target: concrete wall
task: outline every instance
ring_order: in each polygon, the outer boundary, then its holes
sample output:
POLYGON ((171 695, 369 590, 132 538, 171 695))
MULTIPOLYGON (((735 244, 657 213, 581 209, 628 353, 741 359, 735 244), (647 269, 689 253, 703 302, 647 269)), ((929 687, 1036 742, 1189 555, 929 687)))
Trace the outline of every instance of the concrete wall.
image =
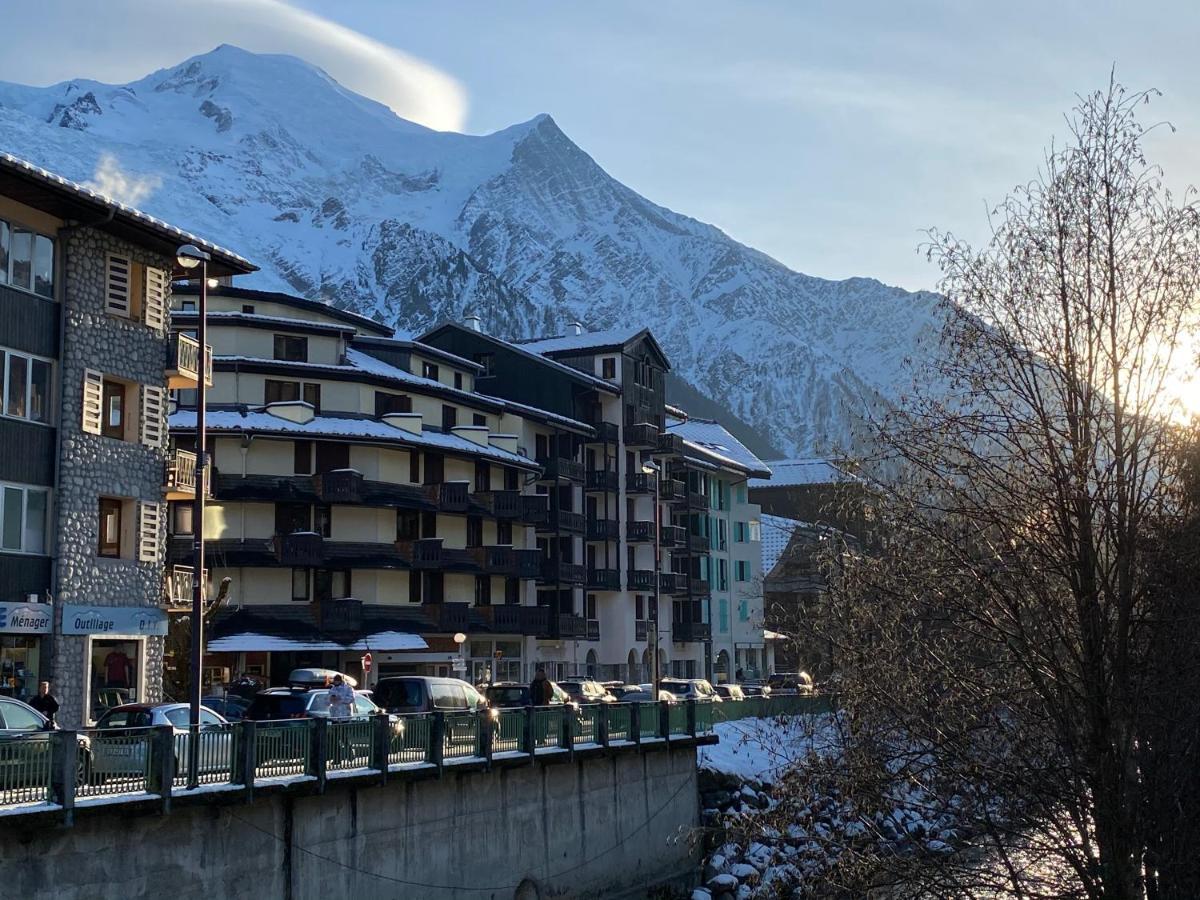
POLYGON ((134 814, 119 807, 77 811, 75 826, 19 824, 0 845, 0 866, 7 896, 64 900, 141 897, 319 900, 338 898, 496 898, 643 898, 648 887, 670 881, 686 882, 698 869, 688 833, 699 823, 695 749, 690 747, 643 753, 629 751, 566 762, 458 774, 449 769, 441 780, 390 781, 381 787, 329 783, 325 795, 259 794, 249 806, 213 793, 202 806, 177 802, 168 815, 134 814))

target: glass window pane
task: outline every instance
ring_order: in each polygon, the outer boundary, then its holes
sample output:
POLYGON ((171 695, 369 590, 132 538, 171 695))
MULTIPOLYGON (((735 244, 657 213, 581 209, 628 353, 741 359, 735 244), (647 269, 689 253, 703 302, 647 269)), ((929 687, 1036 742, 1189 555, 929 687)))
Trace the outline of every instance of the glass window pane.
POLYGON ((34 243, 33 266, 33 279, 35 292, 42 296, 53 297, 53 241, 47 237, 40 235, 36 235, 34 243))
POLYGON ((24 357, 10 354, 8 372, 8 394, 6 411, 9 416, 26 417, 26 396, 28 373, 28 360, 24 357))
POLYGON ((28 289, 32 286, 31 277, 32 273, 33 235, 32 231, 14 228, 11 235, 11 281, 14 285, 28 289))
POLYGON ((9 251, 11 235, 9 226, 6 221, 0 220, 0 283, 5 283, 8 281, 9 259, 9 251))
POLYGON ((48 423, 50 419, 50 399, 51 367, 49 363, 39 360, 31 360, 31 385, 29 405, 29 418, 34 421, 48 423))
POLYGON ((24 527, 24 545, 23 549, 27 552, 40 554, 45 552, 45 544, 47 497, 46 491, 29 490, 26 495, 26 513, 24 527))
POLYGON ((0 523, 0 548, 7 550, 19 550, 21 546, 23 507, 23 493, 19 488, 5 487, 3 493, 2 525, 0 523))

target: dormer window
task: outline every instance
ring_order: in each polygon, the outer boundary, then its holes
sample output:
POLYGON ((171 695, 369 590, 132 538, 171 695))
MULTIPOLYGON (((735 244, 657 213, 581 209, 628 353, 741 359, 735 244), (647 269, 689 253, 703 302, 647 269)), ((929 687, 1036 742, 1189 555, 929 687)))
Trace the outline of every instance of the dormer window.
POLYGON ((436 381, 439 379, 439 369, 438 365, 423 361, 422 364, 422 377, 436 381))
POLYGON ((274 338, 274 360, 301 362, 308 362, 308 353, 307 338, 303 337, 277 334, 274 338))
POLYGON ((606 357, 602 359, 602 378, 611 380, 616 378, 616 359, 613 357, 606 357))

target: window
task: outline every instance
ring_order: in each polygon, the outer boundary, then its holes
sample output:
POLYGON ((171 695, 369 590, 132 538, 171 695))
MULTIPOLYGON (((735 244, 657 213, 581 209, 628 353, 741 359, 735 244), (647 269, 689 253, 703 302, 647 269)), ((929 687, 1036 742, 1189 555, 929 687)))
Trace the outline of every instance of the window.
POLYGON ((241 307, 241 312, 244 314, 255 314, 255 306, 252 304, 243 304, 241 307))
POLYGON ((2 485, 0 489, 0 551, 42 554, 46 553, 46 532, 48 492, 42 489, 12 485, 2 485))
POLYGON ((316 383, 306 383, 266 379, 264 383, 264 404, 283 402, 294 402, 301 399, 313 406, 314 412, 319 413, 321 406, 321 385, 316 383))
POLYGON ((748 524, 748 540, 751 542, 761 542, 761 523, 757 520, 751 520, 748 524))
POLYGON ((171 533, 175 535, 193 535, 193 518, 194 508, 192 502, 179 502, 171 504, 171 533))
POLYGON ((303 397, 304 401, 312 406, 315 414, 319 414, 321 410, 321 385, 316 383, 303 383, 303 397))
POLYGON ((294 474, 313 474, 313 442, 305 440, 294 441, 294 474))
POLYGON ((483 537, 482 518, 475 516, 468 516, 466 524, 466 547, 478 547, 483 545, 483 537))
POLYGON ((0 283, 6 283, 48 298, 53 298, 54 256, 54 243, 52 239, 26 228, 0 220, 0 283))
POLYGON ((724 558, 717 559, 717 590, 724 591, 728 591, 728 575, 727 562, 724 558))
POLYGON ((519 473, 515 468, 509 467, 504 467, 504 482, 505 490, 520 490, 519 473))
POLYGON ((746 582, 750 580, 750 562, 745 560, 736 560, 734 564, 735 577, 735 581, 740 582, 746 582))
POLYGON ((348 444, 328 441, 316 441, 315 446, 315 465, 317 474, 343 469, 350 468, 350 448, 348 444))
POLYGON ((739 621, 746 622, 750 620, 749 605, 749 601, 745 600, 741 600, 738 605, 739 621))
POLYGON ((110 315, 141 322, 160 332, 165 329, 167 312, 166 307, 170 276, 166 271, 145 265, 129 256, 110 252, 106 257, 105 286, 105 310, 110 315))
POLYGON ((413 450, 409 452, 409 482, 415 484, 421 482, 421 476, 420 455, 418 451, 413 450))
POLYGON ((422 363, 422 377, 436 381, 439 379, 439 367, 435 364, 424 361, 422 363))
POLYGON ((437 536, 437 512, 429 511, 422 512, 421 529, 423 538, 433 538, 437 536))
POLYGON ((512 522, 507 520, 502 520, 497 523, 497 544, 504 546, 511 546, 513 542, 513 529, 512 522))
POLYGON ((722 633, 727 633, 729 630, 729 601, 725 598, 720 598, 718 606, 718 630, 722 633))
POLYGON ((4 415, 48 424, 51 420, 51 380, 52 364, 48 361, 9 351, 0 351, 0 410, 4 415))
POLYGON ((409 603, 421 603, 422 597, 422 573, 418 571, 410 571, 408 575, 409 581, 409 603))
POLYGON ((415 510, 397 510, 397 540, 417 540, 420 535, 420 513, 415 510))
POLYGON ((124 504, 121 500, 109 498, 99 498, 99 532, 98 555, 102 557, 117 558, 121 556, 122 509, 124 504))
POLYGON ((734 541, 737 543, 742 543, 748 541, 748 527, 746 522, 734 521, 734 541))
POLYGON ((718 531, 717 549, 724 551, 727 549, 727 522, 723 519, 717 519, 718 531))
POLYGON ((475 581, 475 605, 490 605, 491 601, 491 580, 490 576, 482 575, 477 575, 475 581))
POLYGON ((376 391, 374 396, 375 410, 375 417, 396 413, 412 413, 412 398, 406 395, 393 394, 382 391, 376 391))
POLYGON ((491 490, 491 467, 488 462, 477 460, 475 464, 474 489, 477 492, 486 492, 491 490))
POLYGON ((478 353, 473 356, 474 361, 481 366, 483 370, 482 375, 484 377, 491 375, 494 363, 494 353, 478 353))
POLYGON ((514 577, 505 578, 505 605, 520 605, 520 580, 514 577))
POLYGON ((314 600, 327 602, 333 600, 350 598, 351 594, 351 574, 349 570, 332 570, 318 569, 313 572, 313 580, 314 600))
POLYGON ((443 457, 439 454, 425 453, 425 463, 424 484, 441 484, 444 479, 444 464, 443 457))
POLYGON ((486 416, 483 414, 475 413, 472 420, 475 427, 486 427, 487 423, 486 416))
POLYGON ((311 508, 308 504, 298 503, 275 503, 275 533, 283 535, 311 531, 311 508))
POLYGON ((105 379, 103 383, 103 391, 102 395, 103 413, 101 425, 101 434, 107 437, 123 440, 125 435, 126 397, 126 385, 109 379, 105 379))
POLYGON ((461 390, 463 387, 463 377, 462 373, 458 372, 454 372, 454 388, 461 390))
POLYGON ((645 620, 645 599, 643 595, 635 595, 635 619, 640 620, 645 620))
POLYGON ((597 620, 597 600, 595 594, 589 593, 585 595, 584 616, 587 620, 597 620))
POLYGON ((306 337, 275 334, 274 339, 274 359, 279 360, 297 362, 308 362, 308 346, 306 337))
POLYGON ((316 505, 314 508, 314 522, 313 531, 327 538, 331 538, 331 528, 332 510, 330 506, 326 505, 316 505))
POLYGON ((602 377, 605 379, 616 379, 616 359, 613 357, 606 357, 602 359, 602 377))
POLYGON ((309 573, 308 569, 302 568, 292 568, 292 601, 307 601, 309 594, 309 573))
POLYGON ((450 432, 452 428, 457 425, 457 411, 456 407, 449 405, 442 405, 442 430, 445 432, 450 432))

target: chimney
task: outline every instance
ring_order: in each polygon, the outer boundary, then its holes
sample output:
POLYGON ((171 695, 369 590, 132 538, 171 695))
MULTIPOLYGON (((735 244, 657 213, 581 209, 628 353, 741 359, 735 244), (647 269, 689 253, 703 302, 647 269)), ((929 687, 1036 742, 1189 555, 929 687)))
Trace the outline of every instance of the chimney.
POLYGON ((574 321, 570 323, 569 328, 571 334, 577 336, 583 334, 584 330, 582 323, 578 321, 574 321))
POLYGON ((481 318, 473 313, 464 317, 464 322, 469 329, 476 332, 481 332, 481 318))

